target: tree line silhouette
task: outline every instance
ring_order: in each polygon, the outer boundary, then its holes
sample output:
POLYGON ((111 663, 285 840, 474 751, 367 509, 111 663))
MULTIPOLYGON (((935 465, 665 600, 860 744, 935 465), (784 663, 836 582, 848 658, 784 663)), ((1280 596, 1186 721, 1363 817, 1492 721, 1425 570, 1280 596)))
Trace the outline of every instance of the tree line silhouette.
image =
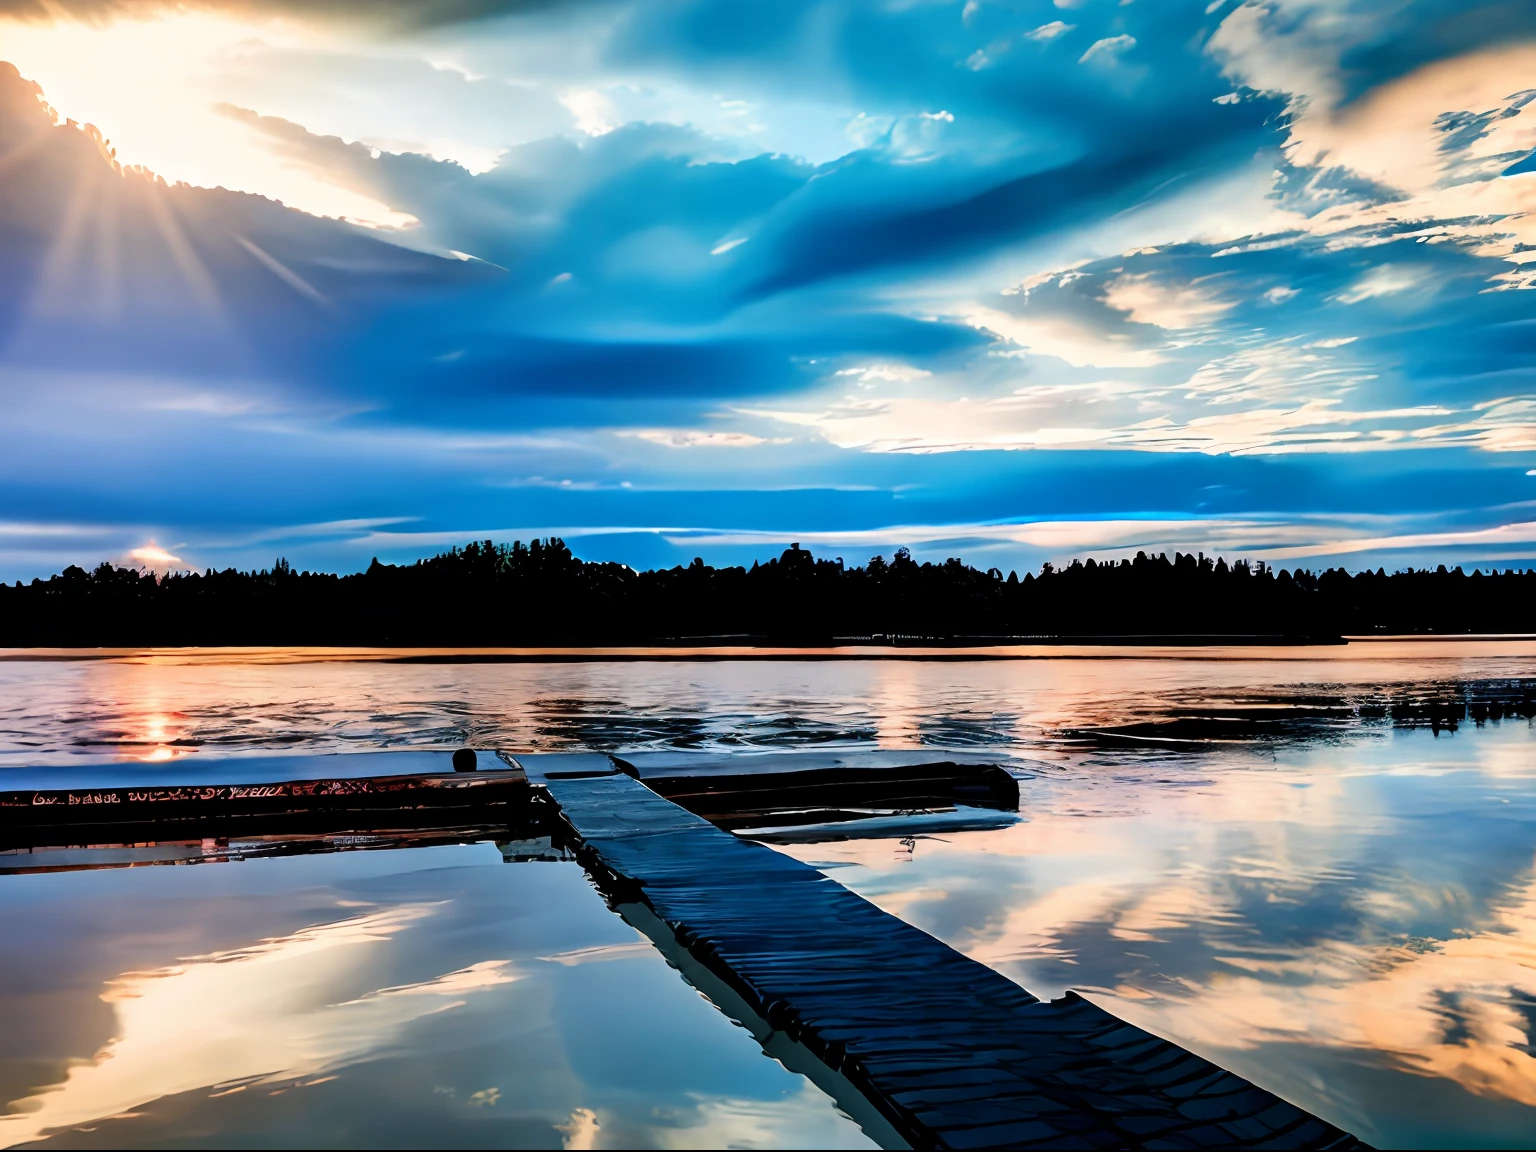
POLYGON ((505 545, 479 541, 405 566, 374 562, 362 573, 343 575, 295 570, 282 558, 269 570, 157 574, 105 563, 90 572, 74 565, 50 579, 0 586, 0 646, 288 645, 474 646, 770 643, 792 645, 840 643, 957 644, 1037 640, 1254 637, 1276 642, 1333 639, 1345 634, 1536 632, 1536 572, 1429 569, 1398 571, 1290 570, 1183 553, 1104 561, 1089 559, 1024 575, 977 569, 957 560, 918 564, 904 548, 856 567, 817 557, 797 545, 751 568, 690 565, 639 572, 618 563, 582 561, 558 538, 505 545))

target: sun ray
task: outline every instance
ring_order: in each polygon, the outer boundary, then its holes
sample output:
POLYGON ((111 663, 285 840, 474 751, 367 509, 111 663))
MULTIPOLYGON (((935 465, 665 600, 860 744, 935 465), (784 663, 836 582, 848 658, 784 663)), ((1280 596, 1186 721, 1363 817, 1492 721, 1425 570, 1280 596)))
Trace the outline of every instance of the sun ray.
POLYGON ((4 176, 14 167, 39 153, 50 139, 51 128, 42 128, 29 134, 25 139, 0 155, 0 176, 4 176))
POLYGON ((76 273, 80 259, 79 255, 90 219, 100 198, 99 178, 95 169, 88 169, 75 182, 37 280, 28 311, 32 319, 78 314, 80 305, 76 273))
POLYGON ((193 300, 209 319, 216 321, 223 327, 230 327, 229 319, 216 283, 202 262, 159 185, 151 183, 145 190, 144 201, 172 259, 191 292, 193 300))
POLYGON ((122 278, 123 274, 120 229, 121 200, 119 196, 109 194, 101 197, 93 217, 95 272, 93 287, 97 301, 99 314, 114 320, 121 316, 123 307, 122 278))
POLYGON ((265 267, 299 293, 323 305, 329 306, 330 302, 322 293, 307 281, 245 236, 237 235, 234 239, 265 267))

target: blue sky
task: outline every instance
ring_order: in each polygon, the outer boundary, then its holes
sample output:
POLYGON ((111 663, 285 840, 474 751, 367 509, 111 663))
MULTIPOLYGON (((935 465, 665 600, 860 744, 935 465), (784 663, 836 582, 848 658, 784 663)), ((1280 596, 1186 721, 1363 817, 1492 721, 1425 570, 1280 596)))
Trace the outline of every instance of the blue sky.
POLYGON ((1536 545, 1536 9, 1522 3, 1001 0, 326 3, 1 0, 0 161, 0 578, 25 578, 109 557, 199 567, 271 562, 348 570, 477 538, 563 534, 580 555, 629 563, 744 562, 797 542, 856 562, 892 548, 1021 570, 1066 557, 1180 548, 1300 565, 1525 564, 1536 545))

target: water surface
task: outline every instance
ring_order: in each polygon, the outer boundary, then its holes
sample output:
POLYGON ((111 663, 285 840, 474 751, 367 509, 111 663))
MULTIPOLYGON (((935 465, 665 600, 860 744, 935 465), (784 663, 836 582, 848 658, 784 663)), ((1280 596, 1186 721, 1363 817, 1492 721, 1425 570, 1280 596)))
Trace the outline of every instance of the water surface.
MULTIPOLYGON (((1536 644, 1408 641, 1313 649, 1132 653, 1085 649, 1017 661, 734 661, 391 663, 389 653, 139 653, 98 660, 0 660, 0 763, 67 765, 84 757, 147 761, 271 751, 477 744, 518 750, 688 748, 744 752, 810 747, 987 747, 1020 760, 1023 822, 1009 829, 785 847, 890 910, 1047 996, 1071 987, 1381 1145, 1527 1146, 1536 1141, 1536 746, 1529 720, 1536 688, 1536 644)), ((638 1065, 618 1068, 604 1097, 581 1079, 525 1129, 497 1128, 501 1142, 679 1143, 725 1116, 766 1142, 817 1144, 859 1135, 661 967, 653 985, 625 971, 655 957, 569 966, 529 957, 635 941, 565 865, 500 865, 463 904, 482 910, 476 932, 501 932, 495 947, 455 951, 427 917, 391 932, 422 941, 422 968, 363 981, 343 1004, 505 959, 508 971, 609 972, 612 1005, 664 1004, 661 987, 682 995, 744 1044, 749 1059, 788 1081, 696 1078, 718 1064, 704 1017, 671 1035, 676 1084, 659 1088, 638 1065), (542 936, 580 893, 618 936, 561 948, 542 936), (503 903, 526 867, 570 876, 570 894, 518 912, 503 903), (586 1109, 601 1128, 574 1137, 564 1128, 586 1109), (649 1102, 677 1121, 645 1120, 649 1102)), ((141 908, 187 926, 208 919, 183 876, 272 866, 140 869, 97 901, 116 915, 71 913, 95 935, 58 928, 61 877, 0 877, 7 927, 0 949, 12 992, 0 1004, 6 1019, 36 1020, 8 1058, 35 1069, 6 1084, 8 1098, 47 1101, 71 1092, 72 1061, 92 1061, 123 1028, 120 989, 131 976, 351 921, 335 909, 318 918, 296 893, 333 884, 315 861, 292 861, 293 890, 231 935, 207 942, 193 932, 140 958, 141 908), (67 995, 48 984, 60 950, 91 953, 67 995), (97 1022, 45 1054, 73 1013, 97 1022)), ((466 1038, 475 997, 522 996, 520 1012, 548 1011, 558 992, 524 974, 392 1035, 387 1051, 450 1090, 464 1117, 508 1116, 518 1075, 452 1077, 435 1035, 458 1036, 465 1068, 498 1067, 466 1038), (495 1086, 496 1105, 464 1101, 495 1086)), ((177 1121, 170 1102, 147 1108, 162 1144, 196 1124, 216 1143, 254 1124, 275 1141, 287 1099, 318 1099, 343 1077, 215 1116, 210 1091, 166 1086, 158 1100, 206 1101, 177 1121)), ((354 1098, 338 1095, 287 1120, 292 1140, 334 1118, 337 1143, 372 1141, 354 1098)), ((601 1032, 590 1016, 551 1021, 537 1050, 580 1049, 601 1032)), ((434 1112, 398 1098, 422 1133, 434 1112)), ((354 920, 398 906, 361 901, 354 920)), ((430 885, 397 907, 436 903, 430 885)))
POLYGON ((200 865, 0 877, 0 1097, 12 1102, 0 1117, 0 1144, 52 1147, 513 1147, 556 1148, 873 1147, 814 1086, 764 1057, 752 1038, 692 992, 641 936, 608 911, 574 863, 505 863, 493 844, 479 844, 200 865))

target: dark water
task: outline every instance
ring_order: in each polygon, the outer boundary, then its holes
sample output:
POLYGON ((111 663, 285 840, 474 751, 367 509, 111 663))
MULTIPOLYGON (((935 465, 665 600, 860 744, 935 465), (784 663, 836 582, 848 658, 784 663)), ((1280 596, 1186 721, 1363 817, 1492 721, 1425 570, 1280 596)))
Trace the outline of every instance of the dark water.
MULTIPOLYGON (((1531 729, 1536 645, 1428 643, 1164 658, 1059 659, 1001 662, 442 664, 295 662, 289 653, 0 664, 0 763, 59 763, 104 755, 130 759, 469 742, 515 749, 689 747, 750 751, 813 745, 990 748, 1027 759, 1022 824, 992 831, 787 847, 878 903, 1048 996, 1070 987, 1382 1145, 1529 1145, 1536 1141, 1536 748, 1531 729)), ((180 1144, 822 1145, 862 1139, 823 1096, 761 1055, 611 916, 568 864, 510 864, 486 845, 197 867, 0 878, 0 1095, 17 1102, 0 1122, 0 1143, 61 1127, 51 1143, 180 1144)))

